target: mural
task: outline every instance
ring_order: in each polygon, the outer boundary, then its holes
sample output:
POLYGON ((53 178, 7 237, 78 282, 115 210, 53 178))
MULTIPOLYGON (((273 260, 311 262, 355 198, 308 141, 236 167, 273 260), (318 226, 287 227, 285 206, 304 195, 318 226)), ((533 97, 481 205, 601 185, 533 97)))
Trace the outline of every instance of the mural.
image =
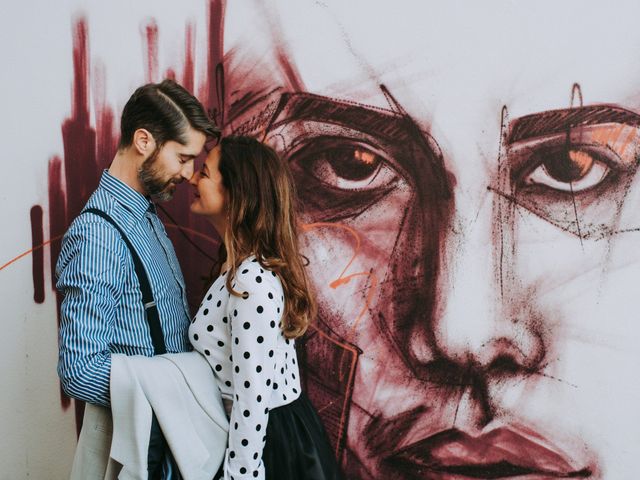
MULTIPOLYGON (((175 78, 198 96, 225 133, 252 134, 270 143, 290 162, 299 194, 304 233, 302 241, 320 306, 316 324, 298 345, 306 391, 318 409, 349 480, 467 479, 632 478, 640 445, 635 410, 640 394, 634 375, 640 365, 633 293, 638 271, 637 233, 640 229, 637 170, 640 151, 639 77, 612 76, 631 49, 640 47, 640 38, 621 44, 595 28, 601 10, 558 6, 548 18, 529 6, 517 12, 504 1, 494 15, 466 2, 466 16, 478 15, 482 22, 461 21, 454 6, 409 1, 392 8, 385 4, 313 2, 232 2, 208 1, 207 66, 196 66, 193 24, 186 23, 182 70, 158 71, 157 42, 162 33, 152 19, 144 25, 146 81, 175 78)), ((56 261, 61 235, 85 202, 114 153, 118 129, 113 108, 104 102, 100 79, 89 81, 88 24, 81 18, 74 25, 74 75, 72 115, 62 123, 64 153, 49 160, 49 205, 35 205, 30 213, 34 251, 33 276, 34 302, 43 302, 46 289, 41 245, 49 241, 51 265, 56 261), (49 214, 49 232, 43 233, 43 211, 49 214), (96 106, 90 116, 89 95, 96 106)), ((196 308, 219 242, 210 227, 188 215, 191 192, 182 188, 162 212, 190 288, 189 303, 196 308)), ((61 408, 76 408, 78 426, 83 408, 60 394, 61 408)))

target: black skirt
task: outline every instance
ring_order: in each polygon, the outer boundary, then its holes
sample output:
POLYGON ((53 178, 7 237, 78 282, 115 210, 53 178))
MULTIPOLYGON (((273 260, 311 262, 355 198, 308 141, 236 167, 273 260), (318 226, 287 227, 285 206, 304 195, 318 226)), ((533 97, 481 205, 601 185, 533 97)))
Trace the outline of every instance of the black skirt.
MULTIPOLYGON (((266 480, 339 480, 343 479, 323 426, 314 408, 303 393, 299 398, 289 404, 270 410, 266 433, 266 440, 262 458, 265 469, 266 480)), ((221 470, 215 478, 222 478, 222 466, 221 470)))

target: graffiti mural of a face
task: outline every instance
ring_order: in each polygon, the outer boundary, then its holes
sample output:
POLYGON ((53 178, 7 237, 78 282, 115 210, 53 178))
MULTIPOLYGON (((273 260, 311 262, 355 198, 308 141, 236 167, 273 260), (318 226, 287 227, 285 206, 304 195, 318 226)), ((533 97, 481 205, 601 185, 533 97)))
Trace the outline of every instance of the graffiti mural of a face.
POLYGON ((639 365, 636 286, 640 271, 638 239, 640 189, 636 175, 640 142, 640 69, 635 62, 640 46, 630 11, 600 6, 588 9, 580 2, 514 4, 506 2, 401 2, 373 7, 367 2, 269 2, 269 6, 227 3, 225 30, 225 129, 262 135, 290 160, 302 203, 304 227, 303 246, 320 303, 319 321, 300 352, 307 371, 306 388, 323 418, 350 479, 591 478, 632 479, 640 447, 637 410, 640 388, 635 380, 639 365))

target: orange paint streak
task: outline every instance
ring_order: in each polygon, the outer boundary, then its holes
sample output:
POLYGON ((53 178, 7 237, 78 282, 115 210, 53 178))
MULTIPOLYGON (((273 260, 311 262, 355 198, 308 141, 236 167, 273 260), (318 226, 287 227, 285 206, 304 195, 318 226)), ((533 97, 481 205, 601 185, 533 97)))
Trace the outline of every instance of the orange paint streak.
POLYGON ((610 130, 610 134, 607 141, 607 144, 611 143, 611 145, 615 145, 617 143, 626 127, 626 125, 622 124, 618 127, 610 130))
MULTIPOLYGON (((358 272, 346 275, 348 270, 359 255, 361 246, 361 239, 359 233, 354 229, 345 225, 325 222, 314 223, 302 225, 303 231, 308 232, 315 229, 324 228, 331 228, 344 230, 350 234, 355 242, 353 254, 342 271, 337 278, 329 283, 329 288, 336 289, 345 285, 356 277, 363 276, 370 281, 363 307, 353 321, 353 325, 349 332, 347 340, 355 343, 356 331, 362 318, 371 307, 371 302, 378 284, 378 279, 374 272, 358 272)), ((348 345, 336 341, 316 328, 313 328, 322 336, 342 348, 342 355, 340 360, 338 373, 340 381, 344 381, 346 373, 348 389, 345 396, 338 432, 338 439, 342 438, 345 427, 347 409, 351 391, 351 386, 354 379, 357 356, 356 349, 348 345), (351 353, 351 362, 345 362, 345 355, 351 353)), ((336 456, 339 456, 339 440, 336 445, 336 456)), ((323 408, 328 408, 331 404, 323 408)))
POLYGON ((630 127, 626 127, 629 129, 629 133, 624 141, 620 151, 620 157, 624 156, 624 154, 629 145, 636 137, 638 132, 636 128, 630 127))
POLYGON ((584 176, 591 168, 594 162, 593 157, 589 153, 575 150, 571 150, 567 153, 569 157, 575 165, 581 169, 580 173, 580 177, 584 176))
MULTIPOLYGON (((320 228, 336 228, 344 230, 351 234, 355 242, 353 254, 351 258, 337 278, 329 283, 330 288, 335 289, 350 282, 352 278, 363 276, 371 281, 370 285, 368 288, 363 307, 355 318, 347 340, 355 343, 355 336, 356 330, 362 318, 367 310, 371 308, 371 301, 376 287, 378 283, 377 277, 373 271, 367 272, 357 272, 346 276, 346 273, 349 268, 359 255, 361 244, 360 234, 354 229, 345 225, 323 222, 308 224, 302 226, 304 231, 309 231, 320 228)), ((342 378, 342 370, 340 374, 342 378)))
POLYGON ((602 127, 594 130, 591 135, 591 140, 605 145, 617 151, 618 155, 623 157, 628 147, 638 136, 638 128, 623 124, 613 127, 602 127), (622 143, 617 149, 615 146, 622 143))
POLYGON ((14 263, 26 256, 31 254, 35 251, 42 248, 47 245, 62 238, 63 234, 53 238, 33 248, 26 251, 10 260, 0 267, 0 271, 4 269, 14 263))
POLYGON ((597 128, 592 134, 592 139, 600 143, 607 145, 614 145, 618 140, 626 127, 626 125, 622 124, 615 127, 610 127, 612 126, 597 128))
MULTIPOLYGON (((0 271, 6 268, 12 264, 25 257, 31 254, 35 251, 61 239, 65 235, 60 235, 48 240, 41 244, 33 248, 28 250, 13 258, 0 267, 0 271)), ((165 227, 176 228, 207 240, 213 243, 217 243, 216 239, 210 236, 201 233, 189 228, 179 226, 175 224, 169 223, 165 223, 165 227)))
POLYGON ((346 231, 351 234, 356 243, 354 250, 354 254, 341 273, 338 277, 339 278, 333 282, 335 282, 341 279, 345 273, 357 257, 361 246, 361 242, 360 237, 356 230, 352 228, 345 225, 325 222, 318 222, 316 223, 306 224, 302 225, 303 231, 309 231, 325 227, 328 228, 332 228, 341 229, 346 231))

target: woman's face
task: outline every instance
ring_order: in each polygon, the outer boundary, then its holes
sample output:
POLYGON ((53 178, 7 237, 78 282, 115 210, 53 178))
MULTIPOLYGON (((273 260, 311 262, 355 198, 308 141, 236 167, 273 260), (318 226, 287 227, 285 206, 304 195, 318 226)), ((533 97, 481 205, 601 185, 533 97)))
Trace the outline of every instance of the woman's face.
POLYGON ((266 136, 289 161, 303 205, 303 248, 320 305, 318 322, 305 343, 306 386, 339 452, 344 452, 348 479, 579 478, 633 478, 637 469, 640 388, 634 380, 640 365, 638 317, 635 290, 640 269, 638 185, 640 71, 633 62, 640 39, 620 41, 614 31, 635 31, 629 18, 604 8, 587 12, 580 3, 518 6, 499 1, 491 11, 470 1, 463 17, 453 4, 417 14, 408 7, 395 10, 393 23, 379 11, 327 5, 308 6, 308 12, 279 12, 289 45, 287 69, 265 65, 264 38, 254 35, 259 61, 250 63, 252 39, 241 38, 242 64, 230 64, 228 81, 245 100, 266 80, 252 77, 250 71, 274 72, 272 83, 287 91, 305 84, 314 96, 292 95, 285 104, 276 98, 247 113, 248 120, 277 111, 266 136), (340 68, 330 68, 326 54, 314 57, 314 40, 324 32, 322 48, 340 68), (616 25, 607 36, 603 25, 616 25))
POLYGON ((191 212, 195 214, 204 216, 214 220, 224 219, 226 213, 227 191, 223 184, 223 180, 219 168, 221 153, 221 147, 219 144, 208 152, 201 169, 192 176, 190 183, 195 189, 194 195, 195 197, 190 207, 191 212))

